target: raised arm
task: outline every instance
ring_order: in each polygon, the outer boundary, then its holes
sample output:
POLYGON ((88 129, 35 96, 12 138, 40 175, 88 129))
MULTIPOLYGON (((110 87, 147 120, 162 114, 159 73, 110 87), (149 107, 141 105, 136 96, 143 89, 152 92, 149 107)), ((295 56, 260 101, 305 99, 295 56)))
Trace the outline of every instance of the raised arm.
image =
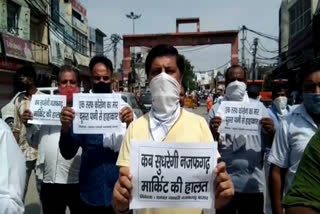
POLYGON ((73 120, 75 116, 75 113, 73 109, 69 107, 65 107, 62 109, 61 116, 61 124, 62 122, 61 133, 59 143, 59 145, 60 151, 63 157, 68 160, 73 158, 76 155, 79 148, 79 139, 75 137, 72 136, 71 132, 71 127, 73 120))

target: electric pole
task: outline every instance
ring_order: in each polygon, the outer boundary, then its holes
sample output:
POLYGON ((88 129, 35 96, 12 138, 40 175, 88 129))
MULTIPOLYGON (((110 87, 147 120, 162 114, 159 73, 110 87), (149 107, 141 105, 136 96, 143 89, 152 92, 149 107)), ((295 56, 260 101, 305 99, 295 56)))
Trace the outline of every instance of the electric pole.
POLYGON ((242 60, 241 60, 242 62, 242 67, 245 67, 246 66, 245 57, 245 38, 246 40, 245 35, 245 27, 243 24, 242 29, 242 40, 241 38, 242 44, 242 52, 241 50, 242 54, 241 53, 242 60))
POLYGON ((113 50, 114 60, 114 70, 116 73, 117 63, 117 50, 118 50, 117 46, 121 39, 121 37, 117 34, 112 34, 110 38, 112 43, 113 50))
POLYGON ((253 55, 252 70, 252 77, 253 81, 256 80, 256 58, 257 50, 258 42, 258 38, 254 38, 253 47, 254 45, 253 51, 253 55))

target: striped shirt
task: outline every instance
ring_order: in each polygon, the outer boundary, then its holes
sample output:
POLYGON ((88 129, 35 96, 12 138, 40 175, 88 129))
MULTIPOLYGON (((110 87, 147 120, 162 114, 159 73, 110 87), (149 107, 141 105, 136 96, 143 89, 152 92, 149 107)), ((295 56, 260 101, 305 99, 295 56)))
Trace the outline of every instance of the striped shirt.
MULTIPOLYGON (((32 147, 28 144, 27 137, 27 131, 26 127, 23 123, 22 120, 22 116, 24 112, 24 111, 29 109, 30 105, 31 98, 27 97, 25 92, 24 92, 19 95, 15 101, 14 117, 14 121, 13 132, 17 134, 18 134, 19 138, 17 141, 22 152, 24 153, 26 161, 32 161, 37 159, 38 155, 38 153, 37 148, 32 147)), ((38 89, 35 94, 38 95, 42 94, 38 89)))

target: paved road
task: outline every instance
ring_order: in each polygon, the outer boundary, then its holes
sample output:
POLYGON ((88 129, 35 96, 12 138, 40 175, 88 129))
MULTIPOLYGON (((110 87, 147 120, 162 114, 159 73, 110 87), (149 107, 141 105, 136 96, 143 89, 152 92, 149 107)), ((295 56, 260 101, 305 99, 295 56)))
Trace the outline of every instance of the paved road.
POLYGON ((25 214, 39 214, 41 213, 41 209, 40 204, 39 195, 36 189, 35 181, 35 177, 34 173, 33 173, 30 179, 28 191, 26 196, 25 205, 25 214))
POLYGON ((206 119, 207 117, 207 113, 208 115, 207 110, 207 106, 203 104, 201 104, 201 106, 194 109, 186 109, 194 113, 204 117, 206 119))
MULTIPOLYGON (((30 179, 29 188, 27 193, 26 200, 25 214, 40 214, 41 212, 40 202, 38 193, 36 189, 34 173, 33 173, 30 179)), ((194 109, 186 109, 188 110, 205 118, 206 118, 207 114, 206 106, 201 106, 194 109)))

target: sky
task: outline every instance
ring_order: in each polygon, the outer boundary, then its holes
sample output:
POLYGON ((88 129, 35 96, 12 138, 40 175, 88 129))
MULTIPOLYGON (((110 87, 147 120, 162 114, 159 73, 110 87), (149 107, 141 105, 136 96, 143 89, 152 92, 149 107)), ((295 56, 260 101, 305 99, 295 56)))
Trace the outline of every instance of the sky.
MULTIPOLYGON (((132 21, 125 16, 131 12, 142 15, 140 19, 136 20, 135 34, 170 33, 175 32, 175 18, 200 17, 200 31, 239 30, 243 24, 253 30, 276 36, 278 36, 279 25, 278 22, 279 11, 281 0, 160 0, 81 0, 87 10, 89 25, 99 28, 109 36, 114 33, 121 35, 132 34, 132 21)), ((202 71, 214 69, 219 67, 227 62, 231 59, 231 45, 213 45, 211 46, 186 48, 178 49, 180 53, 185 55, 188 60, 190 60, 196 71, 202 71)), ((261 44, 268 50, 273 51, 278 49, 278 44, 274 41, 257 36, 261 44)), ((247 46, 246 59, 251 60, 250 49, 249 45, 253 44, 253 40, 256 35, 248 32, 246 46, 247 46)), ((181 25, 179 31, 188 32, 196 32, 196 25, 181 25)), ((278 55, 275 53, 269 53, 259 49, 258 54, 264 57, 272 57, 278 55)), ((119 56, 118 63, 122 58, 122 42, 119 46, 119 56)), ((111 51, 107 56, 113 59, 111 51)), ((107 45, 111 42, 107 40, 107 45)))

